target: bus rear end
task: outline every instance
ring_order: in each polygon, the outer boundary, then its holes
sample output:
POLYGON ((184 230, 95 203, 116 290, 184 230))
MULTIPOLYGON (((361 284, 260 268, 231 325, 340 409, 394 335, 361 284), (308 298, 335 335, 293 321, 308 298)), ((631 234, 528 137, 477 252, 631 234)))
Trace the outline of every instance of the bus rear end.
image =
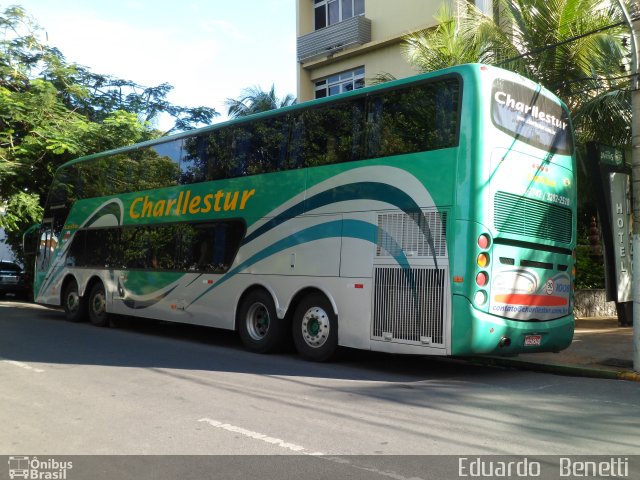
POLYGON ((469 247, 457 262, 465 270, 464 285, 454 290, 452 354, 508 354, 562 350, 571 344, 574 326, 573 311, 574 256, 576 237, 576 194, 575 157, 571 125, 566 108, 554 95, 522 77, 495 69, 480 67, 477 93, 480 97, 477 125, 476 160, 472 166, 473 178, 469 210, 461 214, 469 247))

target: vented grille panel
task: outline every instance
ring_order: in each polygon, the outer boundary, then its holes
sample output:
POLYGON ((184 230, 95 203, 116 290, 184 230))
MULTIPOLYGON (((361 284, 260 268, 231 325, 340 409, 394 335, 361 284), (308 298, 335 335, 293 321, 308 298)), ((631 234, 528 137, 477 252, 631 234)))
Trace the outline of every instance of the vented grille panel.
POLYGON ((408 343, 443 345, 445 276, 445 270, 420 268, 412 269, 404 269, 396 267, 376 267, 375 272, 374 299, 373 338, 408 343))
POLYGON ((411 214, 399 213, 378 214, 378 234, 376 254, 380 257, 391 256, 399 248, 408 255, 415 257, 431 257, 435 254, 431 250, 428 238, 430 232, 436 257, 446 257, 446 213, 432 212, 417 212, 411 214))
POLYGON ((566 243, 570 243, 572 238, 572 213, 570 209, 541 201, 499 191, 495 196, 494 203, 494 227, 502 233, 514 234, 566 243))

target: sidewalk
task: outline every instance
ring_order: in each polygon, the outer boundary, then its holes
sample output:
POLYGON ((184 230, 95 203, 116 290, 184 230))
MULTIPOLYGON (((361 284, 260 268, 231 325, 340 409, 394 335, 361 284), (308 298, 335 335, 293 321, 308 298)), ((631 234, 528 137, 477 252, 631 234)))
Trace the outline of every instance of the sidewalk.
POLYGON ((583 376, 599 378, 620 379, 640 382, 640 373, 634 372, 633 367, 633 346, 632 341, 633 327, 618 327, 617 318, 588 318, 576 319, 574 339, 570 347, 558 353, 524 354, 512 358, 498 357, 492 357, 483 362, 493 364, 573 376, 583 376))

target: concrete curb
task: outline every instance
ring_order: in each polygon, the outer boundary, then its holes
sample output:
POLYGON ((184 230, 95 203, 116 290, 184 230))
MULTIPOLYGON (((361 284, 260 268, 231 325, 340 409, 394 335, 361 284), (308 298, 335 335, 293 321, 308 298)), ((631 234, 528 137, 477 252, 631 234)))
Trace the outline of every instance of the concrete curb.
POLYGON ((495 357, 470 357, 466 359, 473 363, 492 366, 508 367, 543 372, 567 376, 585 377, 618 380, 623 380, 635 382, 640 382, 640 373, 627 370, 622 370, 618 371, 577 366, 540 363, 526 361, 509 358, 495 357))

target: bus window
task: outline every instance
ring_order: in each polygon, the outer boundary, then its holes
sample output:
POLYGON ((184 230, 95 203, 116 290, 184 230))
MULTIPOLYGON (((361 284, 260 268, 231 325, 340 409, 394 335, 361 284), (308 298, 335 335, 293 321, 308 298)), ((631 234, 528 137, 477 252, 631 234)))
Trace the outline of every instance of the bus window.
POLYGON ((40 231, 40 245, 37 263, 38 270, 42 271, 46 271, 49 266, 58 242, 58 239, 53 230, 53 219, 47 219, 43 221, 40 231))
POLYGON ((205 181, 207 178, 208 163, 207 146, 207 138, 204 134, 189 138, 184 141, 184 150, 183 155, 180 161, 180 184, 191 184, 205 181))
POLYGON ((134 152, 132 152, 132 157, 136 163, 136 174, 137 186, 136 190, 143 190, 177 185, 180 178, 180 160, 183 150, 183 141, 180 139, 169 142, 166 142, 152 147, 134 152))
POLYGON ((220 129, 208 133, 203 141, 205 144, 204 148, 206 152, 208 164, 207 177, 205 178, 209 181, 223 179, 227 177, 227 173, 232 162, 231 153, 231 147, 232 129, 220 129))
POLYGON ((74 234, 71 245, 68 252, 66 262, 65 262, 67 266, 83 266, 87 264, 86 255, 86 249, 85 245, 86 241, 86 230, 79 230, 74 234))
POLYGON ((374 96, 369 99, 367 118, 367 158, 391 156, 450 147, 457 143, 457 131, 459 84, 455 78, 448 81, 432 82, 412 88, 407 88, 374 96))
POLYGON ((135 227, 133 228, 124 228, 121 236, 123 247, 123 264, 126 269, 141 269, 146 268, 147 262, 147 258, 148 244, 145 233, 145 227, 135 227))
POLYGON ((247 170, 251 157, 253 148, 252 144, 253 138, 251 125, 231 127, 232 135, 232 151, 231 160, 227 168, 226 177, 237 177, 247 174, 247 170))
POLYGON ((30 227, 24 232, 22 245, 23 251, 23 255, 26 257, 36 256, 38 253, 38 236, 40 228, 39 223, 30 227))
POLYGON ((305 166, 314 166, 352 161, 360 158, 361 134, 363 130, 364 116, 364 100, 360 99, 350 102, 346 102, 330 107, 323 107, 310 110, 304 114, 304 134, 305 166))
POLYGON ((174 270, 177 268, 176 263, 176 255, 175 248, 177 236, 179 232, 179 225, 165 225, 167 226, 150 227, 146 227, 146 231, 148 248, 150 254, 146 268, 162 270, 174 270))
POLYGON ((253 126, 252 133, 253 140, 251 147, 251 154, 248 161, 247 172, 250 175, 277 171, 286 168, 286 158, 289 136, 289 122, 287 116, 281 116, 268 120, 256 121, 253 126))
POLYGON ((185 270, 213 273, 223 273, 228 271, 234 259, 245 231, 244 223, 238 220, 230 220, 206 224, 195 224, 186 226, 181 229, 181 237, 178 249, 178 268, 185 270))

